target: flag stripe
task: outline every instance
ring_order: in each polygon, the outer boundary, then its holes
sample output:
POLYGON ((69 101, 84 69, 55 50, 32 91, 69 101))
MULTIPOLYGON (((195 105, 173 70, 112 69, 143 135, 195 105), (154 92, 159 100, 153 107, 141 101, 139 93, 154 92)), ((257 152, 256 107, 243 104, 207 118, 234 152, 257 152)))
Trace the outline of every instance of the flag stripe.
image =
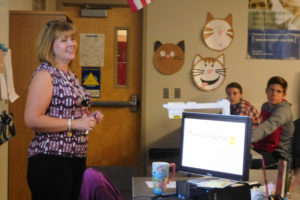
POLYGON ((132 11, 137 11, 137 8, 134 3, 133 0, 128 0, 128 3, 131 8, 132 11))
POLYGON ((146 0, 141 0, 141 2, 144 8, 147 4, 146 0))
POLYGON ((129 5, 131 8, 131 9, 133 12, 141 9, 146 6, 154 0, 127 0, 129 5))
POLYGON ((141 0, 133 0, 135 5, 136 5, 136 6, 138 10, 142 8, 143 8, 143 3, 142 5, 141 0))

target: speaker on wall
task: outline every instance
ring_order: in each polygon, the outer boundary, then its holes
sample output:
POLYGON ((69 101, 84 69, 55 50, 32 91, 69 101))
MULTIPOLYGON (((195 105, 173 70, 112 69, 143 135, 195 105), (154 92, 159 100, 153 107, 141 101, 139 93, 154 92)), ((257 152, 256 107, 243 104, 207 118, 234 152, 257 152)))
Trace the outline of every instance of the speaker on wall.
POLYGON ((103 18, 107 17, 107 10, 105 9, 92 9, 82 8, 81 11, 81 17, 96 17, 103 18))

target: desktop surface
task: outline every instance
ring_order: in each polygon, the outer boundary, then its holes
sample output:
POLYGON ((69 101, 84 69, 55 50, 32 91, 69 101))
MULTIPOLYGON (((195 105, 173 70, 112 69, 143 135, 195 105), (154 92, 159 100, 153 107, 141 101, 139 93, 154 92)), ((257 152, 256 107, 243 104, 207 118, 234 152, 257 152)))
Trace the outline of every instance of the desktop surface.
MULTIPOLYGON (((133 199, 143 200, 150 199, 154 196, 153 189, 154 188, 149 188, 146 183, 146 181, 152 181, 152 177, 133 177, 132 180, 132 195, 133 199)), ((192 178, 190 177, 175 177, 173 181, 182 180, 187 180, 192 178)), ((176 188, 167 188, 166 194, 176 192, 176 188)), ((179 198, 173 197, 169 197, 165 198, 166 197, 160 199, 177 199, 179 198)), ((161 198, 156 198, 159 199, 161 198)))
MULTIPOLYGON (((198 186, 189 186, 191 193, 186 193, 186 186, 190 184, 189 181, 199 179, 200 177, 175 177, 173 181, 179 181, 178 183, 180 184, 179 189, 182 193, 178 193, 183 196, 181 199, 187 197, 184 195, 193 195, 191 196, 197 195, 196 199, 201 198, 207 199, 211 199, 217 195, 220 199, 224 200, 224 199, 228 200, 228 197, 235 193, 234 200, 241 199, 238 197, 248 197, 246 198, 241 198, 245 200, 250 200, 250 192, 249 187, 244 185, 242 189, 241 186, 230 187, 229 189, 224 187, 224 189, 213 188, 208 192, 209 189, 201 188, 203 189, 194 189, 198 186)), ((143 200, 150 199, 164 199, 175 200, 180 199, 176 195, 176 188, 167 188, 167 191, 161 197, 160 195, 156 196, 153 192, 153 188, 149 188, 146 183, 146 181, 152 181, 152 177, 132 177, 132 195, 133 199, 143 200)))

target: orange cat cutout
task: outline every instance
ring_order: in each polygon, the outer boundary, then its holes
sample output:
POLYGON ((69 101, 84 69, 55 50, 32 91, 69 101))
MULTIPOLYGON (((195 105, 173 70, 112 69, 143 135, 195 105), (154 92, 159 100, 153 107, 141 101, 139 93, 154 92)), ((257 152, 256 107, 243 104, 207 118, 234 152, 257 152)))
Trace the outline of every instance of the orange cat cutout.
POLYGON ((206 23, 203 29, 202 35, 205 43, 210 49, 218 51, 221 51, 228 47, 231 43, 234 37, 234 34, 232 26, 232 14, 230 14, 224 19, 214 18, 211 13, 208 13, 206 19, 206 23))
POLYGON ((215 58, 208 57, 204 58, 198 54, 196 54, 193 61, 193 65, 192 74, 193 80, 197 87, 205 91, 208 91, 213 90, 221 86, 224 81, 226 73, 226 70, 224 65, 225 61, 225 55, 222 53, 219 57, 215 58))
POLYGON ((184 41, 180 41, 179 43, 175 44, 169 43, 163 44, 159 41, 156 41, 154 47, 154 56, 153 58, 154 64, 156 68, 160 73, 168 75, 173 74, 179 71, 182 67, 184 63, 184 51, 185 47, 184 45, 184 41))

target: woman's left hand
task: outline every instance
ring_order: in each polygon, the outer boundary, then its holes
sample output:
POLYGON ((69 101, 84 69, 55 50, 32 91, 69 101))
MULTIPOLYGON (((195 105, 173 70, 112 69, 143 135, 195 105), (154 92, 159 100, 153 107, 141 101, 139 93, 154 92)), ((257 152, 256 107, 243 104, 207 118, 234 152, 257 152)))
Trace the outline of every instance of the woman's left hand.
POLYGON ((95 111, 89 115, 92 116, 95 118, 96 122, 96 123, 100 123, 103 119, 104 116, 100 111, 96 110, 98 111, 95 111))

